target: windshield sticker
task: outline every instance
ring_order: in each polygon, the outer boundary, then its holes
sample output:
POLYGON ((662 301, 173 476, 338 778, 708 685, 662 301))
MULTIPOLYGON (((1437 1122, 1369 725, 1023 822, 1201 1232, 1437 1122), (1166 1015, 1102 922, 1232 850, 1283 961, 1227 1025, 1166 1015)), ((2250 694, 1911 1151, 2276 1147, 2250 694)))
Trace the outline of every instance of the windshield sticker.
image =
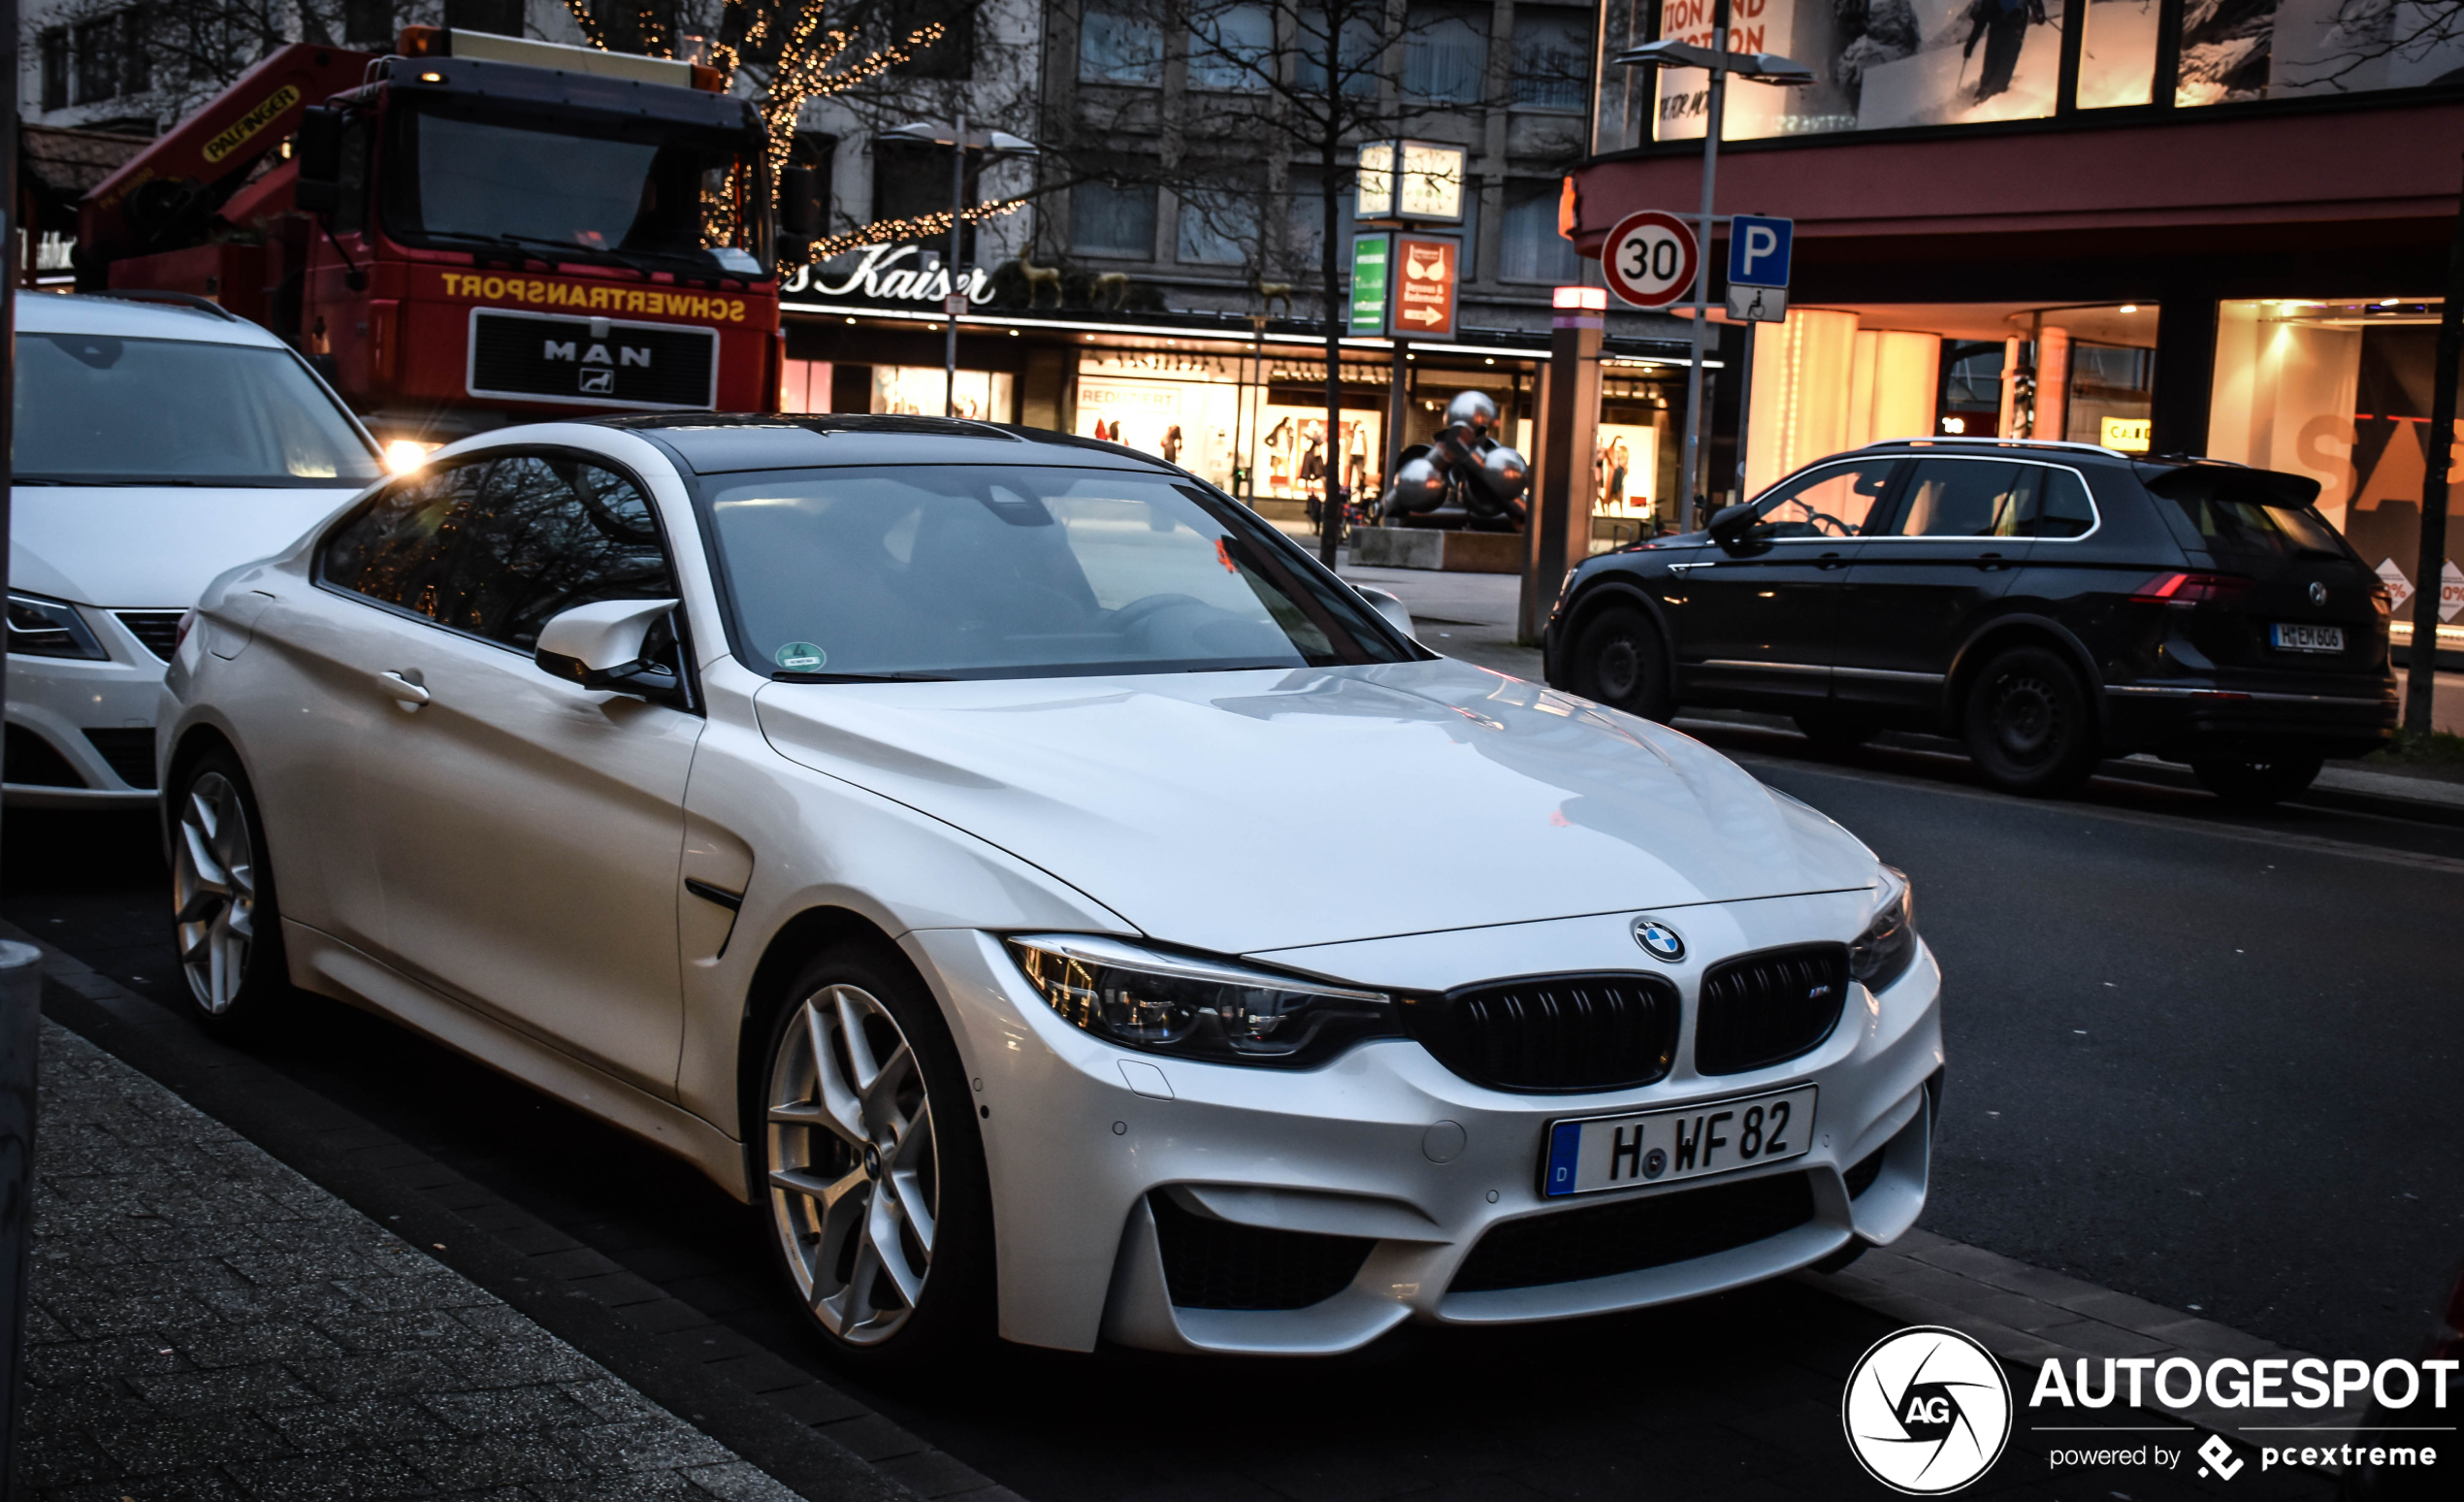
POLYGON ((774 660, 780 668, 791 670, 808 671, 820 669, 827 663, 827 655, 823 648, 813 642, 794 641, 780 646, 774 654, 774 660))

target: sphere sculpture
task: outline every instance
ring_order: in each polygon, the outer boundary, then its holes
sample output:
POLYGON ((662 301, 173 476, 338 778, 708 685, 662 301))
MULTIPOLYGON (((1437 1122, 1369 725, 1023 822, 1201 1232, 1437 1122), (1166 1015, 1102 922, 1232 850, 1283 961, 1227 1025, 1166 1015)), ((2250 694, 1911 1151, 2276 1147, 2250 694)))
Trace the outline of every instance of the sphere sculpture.
POLYGON ((1384 525, 1415 525, 1427 527, 1508 532, 1520 530, 1529 515, 1522 498, 1530 482, 1528 462, 1519 452, 1496 442, 1492 435, 1501 416, 1496 402, 1480 391, 1458 392, 1445 410, 1445 424, 1428 444, 1408 446, 1398 457, 1390 486, 1378 504, 1378 518, 1384 525))

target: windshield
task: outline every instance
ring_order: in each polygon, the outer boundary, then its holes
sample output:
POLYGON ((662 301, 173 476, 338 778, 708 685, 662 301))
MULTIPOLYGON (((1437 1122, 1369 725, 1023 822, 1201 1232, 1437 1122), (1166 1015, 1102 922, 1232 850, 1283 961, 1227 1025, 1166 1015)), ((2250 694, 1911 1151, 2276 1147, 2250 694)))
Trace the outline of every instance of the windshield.
POLYGON ((622 127, 599 123, 555 130, 543 122, 469 118, 431 110, 401 111, 387 180, 386 229, 399 240, 495 241, 611 261, 639 260, 751 276, 764 274, 753 248, 752 169, 740 138, 652 121, 622 127))
POLYGON ((17 336, 12 461, 17 483, 129 484, 355 488, 378 476, 379 465, 365 435, 289 352, 261 346, 88 335, 25 333, 17 336))
POLYGON ((1191 484, 1117 472, 1073 469, 924 466, 792 472, 710 480, 707 499, 743 659, 773 675, 984 677, 1276 668, 1407 660, 1415 655, 1354 594, 1315 572, 1297 549, 1237 506, 1191 484))

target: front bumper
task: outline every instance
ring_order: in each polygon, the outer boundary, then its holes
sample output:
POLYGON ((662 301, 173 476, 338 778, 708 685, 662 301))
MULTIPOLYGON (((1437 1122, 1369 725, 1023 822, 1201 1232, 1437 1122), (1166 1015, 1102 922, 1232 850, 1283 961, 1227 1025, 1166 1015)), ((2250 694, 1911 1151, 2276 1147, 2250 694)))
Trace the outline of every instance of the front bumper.
POLYGON ((88 627, 111 656, 108 660, 14 655, 7 657, 6 718, 10 739, 16 742, 4 797, 10 806, 94 807, 145 807, 156 800, 152 734, 166 667, 112 611, 80 606, 88 627), (15 780, 29 773, 42 781, 15 780))
MULTIPOLYGON (((1762 1071, 1706 1079, 1690 1065, 1698 961, 1670 968, 1686 1004, 1670 1076, 1643 1089, 1574 1095, 1495 1092, 1459 1078, 1412 1040, 1374 1040, 1308 1072, 1198 1063, 1116 1049, 1060 1021, 1028 989, 995 936, 954 930, 916 931, 907 942, 952 1016, 980 1109, 995 1210, 1002 1334, 1021 1342, 1085 1351, 1101 1339, 1160 1351, 1306 1355, 1355 1350, 1403 1322, 1475 1324, 1538 1321, 1637 1308, 1754 1283, 1816 1261, 1857 1241, 1888 1243, 1913 1224, 1924 1202, 1929 1165, 1930 1090, 1941 1066, 1937 969, 1929 952, 1879 997, 1854 986, 1837 1028, 1807 1055, 1762 1071), (1805 1082, 1820 1091, 1808 1153, 1781 1163, 1649 1189, 1552 1199, 1539 1186, 1544 1130, 1551 1120, 1722 1101, 1805 1082), (1532 1223, 1517 1238, 1543 1248, 1556 1233, 1599 1234, 1598 1210, 1670 1198, 1668 1225, 1742 1199, 1801 1204, 1804 1213, 1746 1215, 1740 1239, 1687 1233, 1690 1256, 1575 1281, 1501 1281, 1492 1257, 1471 1290, 1454 1287, 1482 1236, 1512 1223, 1532 1223), (1163 1238, 1197 1226, 1273 1255, 1333 1236, 1370 1245, 1347 1282, 1304 1307, 1201 1307, 1167 1276, 1163 1238)), ((1322 949, 1310 968, 1336 978, 1414 989, 1552 970, 1640 968, 1624 914, 1322 949)), ((1791 942, 1855 936, 1870 895, 1852 893, 1673 909, 1698 956, 1719 958, 1791 942)))
POLYGON ((2119 750, 2151 752, 2176 761, 2204 756, 2308 754, 2334 757, 2362 756, 2389 741, 2400 718, 2400 702, 2392 679, 2376 679, 2309 692, 2244 690, 2216 685, 2147 682, 2107 685, 2107 742, 2119 750))

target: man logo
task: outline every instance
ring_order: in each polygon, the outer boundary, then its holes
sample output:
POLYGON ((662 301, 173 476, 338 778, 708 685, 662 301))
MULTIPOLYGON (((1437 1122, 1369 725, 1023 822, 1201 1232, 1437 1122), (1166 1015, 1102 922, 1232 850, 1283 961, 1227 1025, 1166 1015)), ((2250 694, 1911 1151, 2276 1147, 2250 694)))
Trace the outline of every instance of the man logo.
POLYGON ((1984 1475, 1999 1457, 2011 1434, 2014 1402, 2000 1364, 1975 1341, 1956 1330, 1934 1325, 1898 1330, 1867 1351, 1850 1374, 1842 1409, 1843 1427, 1852 1452, 1872 1477, 1894 1489, 1913 1495, 1937 1495, 1959 1490, 1984 1475))
POLYGON ((1674 963, 1682 960, 1686 951, 1684 941, 1673 928, 1655 918, 1644 917, 1634 920, 1632 933, 1638 945, 1654 958, 1665 963, 1674 963))

